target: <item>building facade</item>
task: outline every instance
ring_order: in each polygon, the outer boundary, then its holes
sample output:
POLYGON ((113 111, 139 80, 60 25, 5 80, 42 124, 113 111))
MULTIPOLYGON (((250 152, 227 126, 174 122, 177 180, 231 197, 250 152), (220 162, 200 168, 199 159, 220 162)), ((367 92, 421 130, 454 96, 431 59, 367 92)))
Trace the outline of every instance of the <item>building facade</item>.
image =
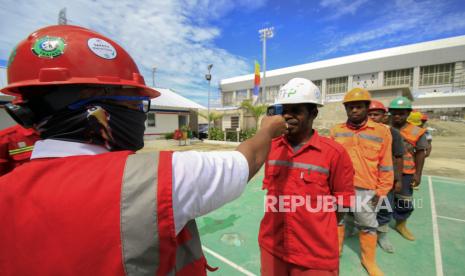
MULTIPOLYGON (((458 36, 449 38, 397 47, 320 61, 268 71, 266 75, 266 88, 264 93, 260 88, 259 102, 266 104, 272 104, 281 86, 291 79, 297 77, 302 77, 312 80, 320 89, 325 99, 326 105, 322 110, 322 115, 328 112, 344 115, 341 102, 345 92, 356 87, 362 87, 368 89, 374 97, 386 103, 396 96, 403 95, 413 100, 414 107, 432 113, 436 110, 443 110, 452 109, 460 111, 462 115, 465 108, 465 36, 458 36)), ((254 75, 250 74, 221 80, 220 85, 223 107, 238 106, 245 99, 250 99, 253 91, 254 75)))

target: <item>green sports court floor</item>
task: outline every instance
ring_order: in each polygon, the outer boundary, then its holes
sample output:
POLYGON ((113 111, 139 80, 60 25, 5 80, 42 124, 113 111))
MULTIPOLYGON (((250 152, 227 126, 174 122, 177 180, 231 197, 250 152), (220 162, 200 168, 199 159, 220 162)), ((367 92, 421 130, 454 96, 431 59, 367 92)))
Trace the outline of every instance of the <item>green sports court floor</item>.
MULTIPOLYGON (((416 236, 417 240, 412 242, 404 239, 394 230, 389 232, 389 236, 395 247, 395 254, 384 253, 378 246, 377 255, 378 264, 387 276, 392 275, 398 276, 407 275, 465 275, 465 180, 430 176, 423 176, 420 190, 415 192, 416 209, 409 220, 409 227, 416 236)), ((205 254, 210 265, 221 267, 218 271, 210 275, 260 275, 260 259, 257 239, 259 224, 263 214, 263 199, 264 193, 261 189, 261 183, 263 175, 258 174, 250 183, 241 197, 216 211, 197 219, 205 254)), ((360 264, 358 237, 346 238, 343 255, 340 261, 340 275, 367 275, 365 271, 360 264)))

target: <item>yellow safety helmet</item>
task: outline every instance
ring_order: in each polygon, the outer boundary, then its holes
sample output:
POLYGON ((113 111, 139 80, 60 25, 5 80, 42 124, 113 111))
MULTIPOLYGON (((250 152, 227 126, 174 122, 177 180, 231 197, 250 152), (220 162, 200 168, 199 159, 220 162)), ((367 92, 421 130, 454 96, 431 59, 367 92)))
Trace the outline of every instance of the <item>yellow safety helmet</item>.
POLYGON ((407 122, 416 126, 420 126, 422 123, 421 119, 422 119, 423 114, 421 112, 417 111, 412 111, 407 119, 407 122))
POLYGON ((343 102, 344 104, 350 102, 361 101, 365 101, 370 102, 371 100, 371 95, 368 90, 361 88, 353 88, 353 89, 347 92, 344 97, 343 102))

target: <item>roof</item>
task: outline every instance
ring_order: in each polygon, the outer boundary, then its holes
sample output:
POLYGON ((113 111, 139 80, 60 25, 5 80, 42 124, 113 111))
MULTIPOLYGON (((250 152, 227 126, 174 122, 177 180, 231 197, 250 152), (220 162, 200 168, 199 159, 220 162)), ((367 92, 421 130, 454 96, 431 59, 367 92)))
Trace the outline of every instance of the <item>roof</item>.
POLYGON ((174 108, 197 109, 207 109, 203 106, 182 96, 175 92, 170 89, 160 88, 155 88, 155 90, 159 91, 161 95, 158 97, 151 100, 151 106, 164 107, 174 108))
MULTIPOLYGON (((431 64, 433 57, 439 63, 443 63, 450 62, 457 58, 463 56, 463 50, 465 46, 465 35, 442 39, 396 47, 373 51, 341 57, 288 67, 267 71, 267 83, 269 86, 275 77, 280 82, 284 83, 295 74, 300 74, 311 79, 319 79, 331 77, 343 76, 352 71, 357 74, 367 73, 379 71, 380 67, 384 70, 391 70, 431 64), (279 76, 288 76, 288 78, 281 80, 279 76)), ((249 74, 221 80, 220 84, 222 87, 237 83, 249 82, 253 80, 254 74, 249 74)), ((252 81, 248 86, 253 86, 252 81)))

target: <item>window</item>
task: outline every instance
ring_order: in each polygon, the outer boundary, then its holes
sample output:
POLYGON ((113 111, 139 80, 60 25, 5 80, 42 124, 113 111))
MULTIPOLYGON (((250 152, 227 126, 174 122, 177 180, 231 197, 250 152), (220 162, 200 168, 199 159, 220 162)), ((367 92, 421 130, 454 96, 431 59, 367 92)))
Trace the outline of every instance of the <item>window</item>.
POLYGON ((231 106, 233 103, 233 92, 223 92, 223 105, 226 106, 231 106))
POLYGON ((236 129, 239 128, 239 116, 232 116, 231 119, 231 127, 232 129, 236 129))
POLYGON ((313 80, 315 81, 311 81, 320 89, 320 93, 322 89, 322 80, 313 80))
POLYGON ((347 92, 347 88, 348 78, 346 77, 337 77, 339 78, 335 78, 329 79, 327 81, 327 94, 334 94, 343 93, 347 92))
POLYGON ((274 102, 274 101, 278 94, 280 87, 279 85, 275 86, 266 87, 266 93, 265 102, 274 102))
POLYGON ((248 92, 245 88, 245 90, 240 90, 236 91, 236 100, 238 103, 242 103, 244 100, 248 99, 248 92))
POLYGON ((407 85, 411 86, 412 85, 413 75, 413 68, 408 68, 410 69, 402 69, 389 71, 385 71, 384 74, 384 86, 390 86, 407 85))
POLYGON ((150 127, 156 127, 156 117, 154 112, 149 112, 147 115, 147 126, 150 127))
POLYGON ((428 66, 424 66, 420 68, 420 86, 438 85, 445 84, 451 84, 453 81, 455 65, 454 63, 450 63, 446 64, 434 65, 428 66))

